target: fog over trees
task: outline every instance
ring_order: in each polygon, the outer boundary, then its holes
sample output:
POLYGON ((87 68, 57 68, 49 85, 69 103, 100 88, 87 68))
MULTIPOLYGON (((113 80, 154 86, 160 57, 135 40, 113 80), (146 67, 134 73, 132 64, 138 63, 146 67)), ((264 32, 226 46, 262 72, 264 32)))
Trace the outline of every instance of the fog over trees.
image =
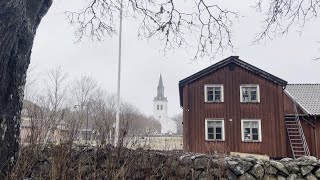
MULTIPOLYGON (((30 132, 34 133, 23 141, 27 143, 37 143, 46 144, 52 141, 54 134, 59 126, 63 126, 66 131, 61 140, 62 141, 66 140, 71 141, 76 140, 78 134, 81 129, 97 131, 96 138, 100 140, 99 144, 112 143, 115 119, 115 103, 116 97, 100 87, 98 81, 87 75, 72 79, 64 72, 61 65, 44 73, 43 78, 33 78, 36 77, 42 77, 38 75, 34 77, 31 71, 27 79, 28 86, 25 90, 24 110, 22 116, 22 122, 26 119, 31 122, 27 122, 32 125, 34 129, 30 132), (45 132, 44 134, 39 133, 35 134, 34 132, 45 132)), ((159 122, 152 117, 147 116, 142 113, 132 104, 122 101, 120 117, 122 138, 128 136, 152 134, 160 133, 161 127, 159 122)))

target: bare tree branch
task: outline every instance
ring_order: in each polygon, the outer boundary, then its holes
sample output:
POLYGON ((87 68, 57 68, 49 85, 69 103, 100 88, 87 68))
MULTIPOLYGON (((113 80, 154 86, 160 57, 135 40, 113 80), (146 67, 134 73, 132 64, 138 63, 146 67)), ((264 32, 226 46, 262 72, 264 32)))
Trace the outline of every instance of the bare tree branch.
MULTIPOLYGON (((205 56, 213 58, 217 53, 221 53, 224 49, 233 49, 231 30, 233 20, 239 17, 237 13, 224 9, 208 0, 193 0, 194 7, 186 8, 184 3, 171 0, 128 0, 124 7, 124 11, 127 17, 137 16, 141 21, 138 30, 139 37, 149 38, 158 37, 164 45, 163 50, 165 52, 173 50, 176 48, 184 47, 188 50, 194 51, 194 59, 205 56)), ((79 40, 85 36, 90 37, 95 40, 100 40, 106 35, 112 35, 116 33, 115 20, 119 13, 119 1, 115 0, 91 0, 89 4, 82 10, 78 12, 72 12, 70 11, 66 13, 70 23, 77 26, 76 34, 79 40)))
POLYGON ((313 20, 317 19, 320 6, 320 0, 272 0, 268 1, 264 0, 258 0, 258 1, 255 7, 256 9, 265 14, 266 17, 263 23, 262 31, 255 36, 254 42, 257 43, 262 41, 266 41, 268 39, 272 39, 278 36, 286 35, 293 26, 298 25, 299 27, 299 32, 302 33, 305 25, 309 20, 313 20), (267 4, 262 4, 266 2, 267 4))

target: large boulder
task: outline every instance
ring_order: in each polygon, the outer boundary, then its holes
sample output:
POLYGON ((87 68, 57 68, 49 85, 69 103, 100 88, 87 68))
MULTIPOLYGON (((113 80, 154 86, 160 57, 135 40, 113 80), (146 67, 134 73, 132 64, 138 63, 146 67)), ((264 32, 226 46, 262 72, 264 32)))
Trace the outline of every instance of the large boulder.
POLYGON ((305 166, 311 165, 315 163, 317 163, 317 158, 316 158, 312 156, 304 156, 297 158, 296 161, 298 164, 298 165, 305 166))
POLYGON ((275 175, 271 174, 267 175, 265 175, 263 179, 264 180, 277 180, 277 177, 275 175))
POLYGON ((315 176, 320 179, 320 166, 314 173, 315 176))
POLYGON ((240 180, 256 180, 256 178, 251 175, 252 174, 246 173, 242 175, 237 179, 240 180))
MULTIPOLYGON (((232 172, 238 176, 243 174, 249 170, 250 170, 253 165, 251 162, 243 161, 241 161, 237 164, 231 164, 229 167, 229 168, 232 172)), ((229 160, 228 163, 230 162, 229 160)))
POLYGON ((281 175, 277 175, 277 180, 286 180, 286 178, 285 177, 281 175))
POLYGON ((194 161, 194 169, 197 170, 202 170, 206 169, 207 165, 208 165, 207 158, 205 157, 197 157, 199 158, 195 158, 194 161))
POLYGON ((268 174, 273 174, 273 175, 277 174, 278 171, 279 170, 271 165, 270 165, 266 168, 265 173, 268 174))
POLYGON ((237 175, 235 174, 229 169, 228 171, 227 169, 226 175, 227 179, 232 180, 233 180, 237 179, 237 175))
POLYGON ((317 177, 315 176, 311 173, 309 173, 306 177, 305 175, 305 179, 308 180, 317 180, 317 177))
POLYGON ((289 172, 291 174, 295 174, 299 172, 300 170, 300 169, 296 162, 288 162, 290 163, 286 163, 285 166, 289 172))
POLYGON ((281 172, 288 176, 289 174, 288 170, 287 170, 283 164, 279 162, 271 160, 270 163, 272 166, 276 168, 281 172))
POLYGON ((313 166, 301 166, 300 171, 302 175, 303 176, 304 176, 310 173, 314 168, 313 166))
POLYGON ((223 168, 221 167, 226 168, 227 166, 227 162, 223 159, 219 158, 221 159, 210 159, 209 162, 210 167, 217 168, 223 168))
POLYGON ((287 178, 287 180, 296 180, 298 177, 298 175, 296 174, 290 174, 287 178))
POLYGON ((263 169, 262 165, 259 164, 255 164, 250 171, 250 175, 251 173, 254 177, 258 179, 262 179, 262 178, 264 175, 264 167, 263 169))
POLYGON ((180 163, 182 165, 188 166, 192 165, 192 163, 191 156, 189 155, 184 155, 179 157, 180 163))

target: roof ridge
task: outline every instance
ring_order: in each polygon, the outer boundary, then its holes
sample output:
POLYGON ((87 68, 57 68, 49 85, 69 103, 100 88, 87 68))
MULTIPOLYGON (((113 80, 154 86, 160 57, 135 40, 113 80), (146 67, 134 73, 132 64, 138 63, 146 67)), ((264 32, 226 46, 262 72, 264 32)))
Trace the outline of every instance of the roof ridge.
POLYGON ((291 83, 293 84, 290 83, 286 85, 320 85, 320 83, 291 83))
POLYGON ((239 58, 239 56, 231 56, 226 58, 195 73, 179 81, 179 88, 180 104, 181 108, 183 104, 183 98, 182 100, 183 92, 182 90, 185 85, 197 80, 203 77, 220 69, 229 64, 234 64, 257 75, 261 76, 261 77, 279 85, 283 87, 287 85, 287 81, 284 80, 278 77, 259 68, 244 61, 239 58))

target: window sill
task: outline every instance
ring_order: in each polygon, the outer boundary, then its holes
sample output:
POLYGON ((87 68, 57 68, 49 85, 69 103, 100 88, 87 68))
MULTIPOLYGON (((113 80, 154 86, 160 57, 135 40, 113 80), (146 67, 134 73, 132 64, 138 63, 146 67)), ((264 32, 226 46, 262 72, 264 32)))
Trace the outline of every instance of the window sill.
POLYGON ((211 104, 215 104, 224 103, 223 101, 205 101, 205 103, 211 104))
POLYGON ((206 141, 211 142, 224 142, 226 140, 218 140, 210 139, 206 139, 206 141))
POLYGON ((262 141, 258 140, 244 140, 241 142, 250 143, 262 143, 262 141))
POLYGON ((242 102, 240 103, 247 104, 257 104, 261 102, 242 102))

